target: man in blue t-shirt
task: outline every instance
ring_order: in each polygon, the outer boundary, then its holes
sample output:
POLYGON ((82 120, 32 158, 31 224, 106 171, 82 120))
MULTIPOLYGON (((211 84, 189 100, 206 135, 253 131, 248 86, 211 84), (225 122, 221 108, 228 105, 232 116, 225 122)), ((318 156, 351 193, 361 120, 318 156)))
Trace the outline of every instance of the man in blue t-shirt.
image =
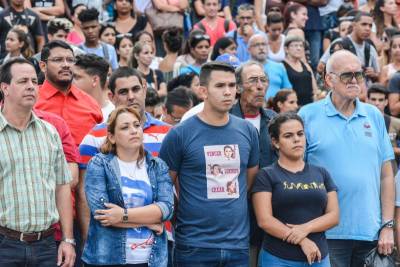
POLYGON ((234 68, 226 63, 210 62, 202 67, 200 77, 200 89, 205 96, 203 111, 172 128, 164 139, 160 152, 160 156, 168 165, 170 169, 170 174, 175 184, 178 199, 176 233, 176 240, 174 260, 178 266, 213 266, 223 262, 227 266, 243 267, 248 266, 249 256, 249 228, 247 198, 247 192, 251 185, 258 170, 259 158, 259 146, 257 129, 249 122, 228 113, 234 103, 236 92, 236 82, 234 68))
POLYGON ((105 59, 110 63, 112 70, 116 70, 118 68, 118 64, 117 55, 114 47, 110 45, 100 41, 100 25, 98 20, 99 12, 94 8, 90 8, 92 9, 83 10, 78 16, 79 21, 80 19, 82 31, 85 37, 85 42, 78 47, 88 54, 94 54, 105 59))
POLYGON ((254 34, 249 40, 248 44, 248 48, 250 55, 251 59, 260 63, 264 66, 264 70, 268 75, 269 79, 269 86, 265 98, 267 100, 275 96, 278 91, 282 89, 292 89, 292 86, 289 80, 287 72, 283 64, 275 62, 271 60, 267 60, 268 54, 268 44, 267 37, 263 34, 254 34))
POLYGON ((333 267, 352 266, 363 266, 365 257, 370 250, 377 246, 380 254, 387 255, 391 253, 394 245, 393 227, 394 211, 394 180, 391 163, 394 158, 393 150, 385 126, 384 118, 377 108, 369 104, 362 103, 358 98, 365 80, 365 75, 358 57, 345 49, 334 53, 328 61, 326 68, 326 83, 332 90, 325 99, 305 106, 298 112, 304 121, 307 140, 306 158, 309 163, 326 168, 331 175, 338 188, 338 197, 340 209, 340 221, 339 225, 326 232, 329 248, 329 255, 333 267))

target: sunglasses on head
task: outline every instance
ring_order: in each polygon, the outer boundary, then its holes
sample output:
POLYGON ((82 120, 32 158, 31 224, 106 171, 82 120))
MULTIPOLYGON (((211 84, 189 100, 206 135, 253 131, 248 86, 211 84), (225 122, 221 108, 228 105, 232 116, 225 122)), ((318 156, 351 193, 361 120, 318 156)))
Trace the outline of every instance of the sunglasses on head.
POLYGON ((357 83, 361 83, 365 79, 365 75, 363 71, 359 71, 355 72, 344 72, 339 74, 331 72, 331 74, 338 76, 342 83, 346 84, 350 83, 353 79, 354 78, 356 79, 357 83))
POLYGON ((204 34, 196 34, 192 36, 194 38, 192 39, 199 40, 210 40, 210 37, 208 35, 204 34))
POLYGON ((133 36, 132 33, 120 33, 122 34, 118 34, 117 33, 116 38, 122 38, 126 37, 131 38, 133 36))

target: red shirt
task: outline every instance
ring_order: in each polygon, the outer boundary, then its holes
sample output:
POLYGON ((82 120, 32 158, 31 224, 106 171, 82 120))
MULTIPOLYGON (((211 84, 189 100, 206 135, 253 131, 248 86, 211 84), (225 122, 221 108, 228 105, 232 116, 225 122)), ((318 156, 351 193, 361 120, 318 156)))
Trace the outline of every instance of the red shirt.
POLYGON ((76 146, 78 147, 85 135, 97 124, 102 122, 103 118, 101 109, 95 100, 87 94, 73 85, 72 84, 67 94, 65 94, 57 89, 46 80, 41 87, 39 91, 39 97, 37 102, 35 108, 56 114, 64 119, 70 130, 76 146))
MULTIPOLYGON (((229 27, 227 32, 225 32, 225 19, 218 16, 217 21, 217 25, 214 29, 209 26, 204 17, 199 23, 203 25, 205 29, 205 33, 210 37, 210 45, 213 47, 217 40, 225 36, 226 33, 236 29, 236 26, 234 22, 230 21, 229 23, 229 27)), ((194 28, 197 29, 202 29, 197 25, 199 24, 195 24, 194 28)))

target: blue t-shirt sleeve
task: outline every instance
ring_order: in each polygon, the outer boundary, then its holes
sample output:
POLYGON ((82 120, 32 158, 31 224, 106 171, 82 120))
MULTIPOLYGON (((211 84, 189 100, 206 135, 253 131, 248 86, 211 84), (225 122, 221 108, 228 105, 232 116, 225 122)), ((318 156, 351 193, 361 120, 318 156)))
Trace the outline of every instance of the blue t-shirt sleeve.
POLYGON ((385 126, 384 117, 379 114, 378 115, 380 116, 376 116, 378 121, 380 136, 379 140, 381 140, 380 144, 382 155, 381 153, 382 164, 387 161, 395 159, 394 158, 394 153, 392 145, 390 141, 390 139, 385 126))
POLYGON ((292 85, 290 81, 289 80, 288 75, 286 69, 283 65, 283 64, 280 63, 281 70, 282 76, 282 83, 281 88, 292 89, 292 85))
POLYGON ((116 49, 111 46, 109 46, 110 60, 110 62, 112 70, 116 70, 117 69, 119 65, 118 66, 117 55, 115 50, 116 49))
POLYGON ((251 125, 249 125, 249 126, 251 133, 250 135, 251 139, 251 150, 248 163, 248 168, 251 168, 255 166, 259 165, 259 139, 257 131, 255 127, 251 125))
POLYGON ((399 171, 396 176, 395 179, 396 195, 395 201, 395 205, 396 207, 400 207, 400 171, 399 171))
POLYGON ((169 168, 171 170, 179 173, 181 165, 182 157, 182 146, 180 142, 180 137, 176 130, 172 128, 165 137, 162 143, 159 155, 159 159, 160 158, 165 161, 169 168))
POLYGON ((338 190, 337 187, 333 181, 330 174, 329 173, 325 168, 320 167, 321 170, 323 175, 324 180, 324 184, 327 192, 337 191, 338 190))
POLYGON ((272 187, 271 178, 268 174, 265 168, 264 168, 260 170, 259 171, 256 176, 254 184, 252 188, 252 193, 261 192, 272 192, 272 187))

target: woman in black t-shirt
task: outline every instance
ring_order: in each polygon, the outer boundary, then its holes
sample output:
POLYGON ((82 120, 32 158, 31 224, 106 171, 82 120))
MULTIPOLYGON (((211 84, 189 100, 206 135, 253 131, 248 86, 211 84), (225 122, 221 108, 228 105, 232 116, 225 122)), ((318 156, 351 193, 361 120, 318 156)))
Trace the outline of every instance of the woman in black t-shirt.
POLYGON ((269 131, 273 145, 279 152, 279 158, 277 162, 261 170, 258 174, 252 190, 252 198, 258 225, 266 232, 264 239, 260 263, 262 267, 272 266, 276 267, 283 266, 305 266, 308 262, 311 266, 324 267, 329 267, 328 247, 324 232, 338 224, 339 220, 339 211, 336 188, 329 174, 325 169, 305 163, 303 159, 306 143, 303 123, 300 117, 294 113, 283 113, 274 118, 269 125, 269 131))

